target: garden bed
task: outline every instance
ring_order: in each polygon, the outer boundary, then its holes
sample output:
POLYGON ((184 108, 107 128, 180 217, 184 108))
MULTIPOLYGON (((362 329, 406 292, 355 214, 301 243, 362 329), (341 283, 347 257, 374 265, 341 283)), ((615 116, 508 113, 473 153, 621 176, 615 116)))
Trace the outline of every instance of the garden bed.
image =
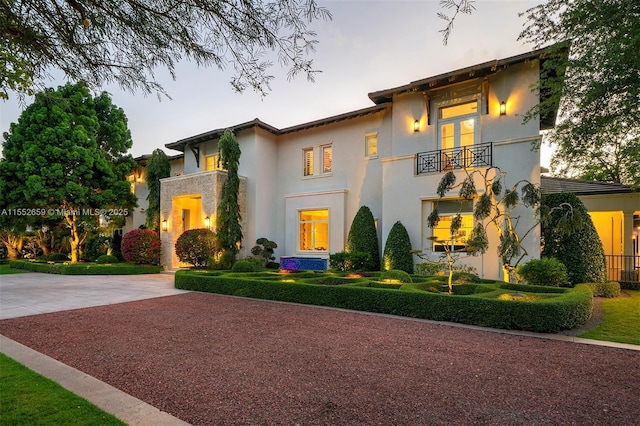
POLYGON ((175 281, 176 288, 256 298, 325 306, 442 321, 449 321, 497 328, 526 330, 538 332, 555 332, 581 326, 590 318, 593 304, 592 292, 587 285, 579 285, 572 289, 518 285, 516 293, 537 297, 506 297, 501 295, 515 293, 510 285, 496 282, 468 283, 454 285, 454 294, 443 293, 437 288, 442 284, 437 276, 422 282, 402 284, 377 281, 378 277, 362 278, 343 284, 338 282, 352 280, 339 274, 328 273, 322 274, 305 272, 285 274, 270 272, 243 274, 219 273, 211 274, 185 270, 176 272, 175 281))
POLYGON ((19 269, 35 272, 65 275, 125 275, 152 274, 161 272, 164 267, 157 265, 144 265, 128 263, 102 264, 90 263, 91 262, 70 264, 62 263, 48 263, 20 260, 14 260, 9 263, 10 268, 19 269))

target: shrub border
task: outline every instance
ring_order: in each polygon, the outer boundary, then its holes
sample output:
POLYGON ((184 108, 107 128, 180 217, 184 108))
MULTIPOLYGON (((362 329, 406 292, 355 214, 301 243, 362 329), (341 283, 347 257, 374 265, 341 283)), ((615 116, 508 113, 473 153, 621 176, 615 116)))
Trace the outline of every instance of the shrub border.
MULTIPOLYGON (((402 290, 397 290, 347 285, 329 286, 300 283, 276 282, 272 280, 262 280, 255 276, 231 276, 224 274, 215 276, 184 270, 175 272, 175 288, 262 299, 332 307, 440 321, 448 321, 494 328, 524 330, 538 332, 552 333, 581 326, 590 318, 593 306, 593 296, 589 286, 579 285, 572 289, 567 289, 557 297, 531 302, 480 298, 469 296, 446 295, 422 291, 410 284, 405 285, 402 290)), ((519 289, 526 291, 527 286, 520 285, 519 289)))
POLYGON ((90 263, 66 264, 56 263, 52 264, 35 262, 22 260, 14 260, 9 262, 10 268, 21 269, 27 270, 33 272, 67 275, 125 275, 154 274, 162 271, 164 267, 157 265, 142 265, 126 263, 112 264, 111 265, 90 263))

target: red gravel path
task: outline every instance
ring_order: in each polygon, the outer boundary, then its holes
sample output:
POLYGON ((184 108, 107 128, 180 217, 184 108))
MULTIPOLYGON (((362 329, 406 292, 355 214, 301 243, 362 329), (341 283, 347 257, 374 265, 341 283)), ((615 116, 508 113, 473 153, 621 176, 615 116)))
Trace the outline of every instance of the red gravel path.
POLYGON ((0 321, 0 333, 91 375, 195 425, 396 425, 449 424, 554 425, 561 424, 640 425, 640 352, 459 328, 417 321, 295 305, 226 297, 210 294, 190 293, 181 295, 0 321))

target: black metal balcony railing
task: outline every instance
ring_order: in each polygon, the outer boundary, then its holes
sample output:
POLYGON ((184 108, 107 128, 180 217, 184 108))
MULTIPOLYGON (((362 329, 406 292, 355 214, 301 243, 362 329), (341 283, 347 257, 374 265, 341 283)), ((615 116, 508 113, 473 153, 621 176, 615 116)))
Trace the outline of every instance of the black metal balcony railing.
POLYGON ((467 147, 444 149, 420 153, 416 154, 416 175, 446 172, 453 170, 467 168, 476 168, 493 167, 493 161, 492 154, 493 142, 478 144, 467 147))

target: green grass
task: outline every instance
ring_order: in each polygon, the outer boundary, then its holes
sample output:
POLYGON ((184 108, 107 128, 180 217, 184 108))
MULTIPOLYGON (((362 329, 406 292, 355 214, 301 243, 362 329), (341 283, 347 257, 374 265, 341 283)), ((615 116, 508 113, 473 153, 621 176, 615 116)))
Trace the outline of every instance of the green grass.
POLYGON ((92 262, 71 264, 34 262, 25 260, 14 260, 8 264, 13 268, 17 268, 34 272, 47 273, 66 275, 122 275, 151 274, 160 273, 164 267, 157 265, 143 265, 128 263, 104 264, 97 264, 92 262))
POLYGON ((624 290, 621 297, 611 299, 601 300, 601 306, 604 312, 604 317, 602 323, 595 328, 578 336, 584 338, 630 344, 640 345, 640 290, 624 290))
POLYGON ((11 274, 15 274, 27 272, 23 270, 19 269, 10 268, 8 264, 0 264, 0 275, 11 274))
POLYGON ((12 359, 0 353, 0 424, 13 426, 26 425, 126 425, 114 416, 103 411, 91 403, 68 391, 54 382, 38 374, 12 359))

